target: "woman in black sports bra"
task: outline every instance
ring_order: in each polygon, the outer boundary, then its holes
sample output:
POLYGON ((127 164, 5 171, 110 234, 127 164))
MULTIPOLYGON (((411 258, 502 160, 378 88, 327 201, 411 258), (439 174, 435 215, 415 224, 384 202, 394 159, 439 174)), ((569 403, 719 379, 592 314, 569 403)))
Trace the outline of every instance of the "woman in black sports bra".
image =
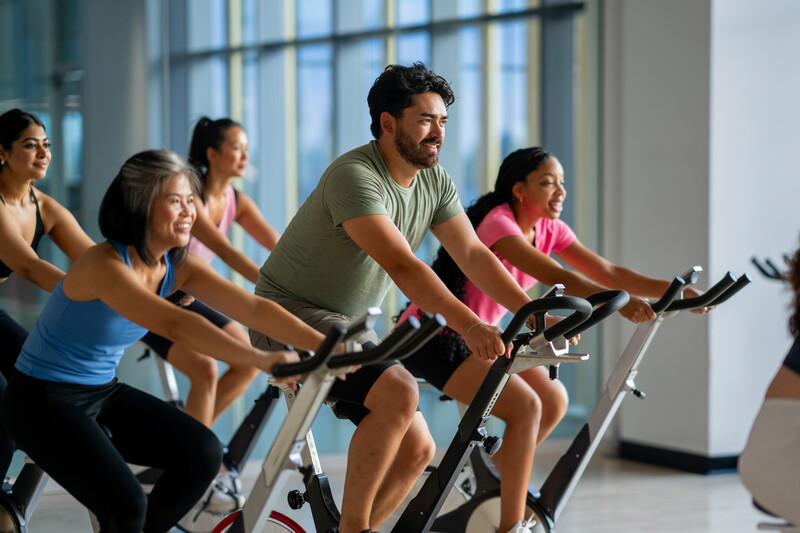
POLYGON ((800 526, 800 453, 800 248, 793 255, 786 280, 792 291, 791 315, 789 321, 789 330, 795 340, 767 389, 763 402, 752 426, 747 442, 738 462, 738 468, 743 483, 752 495, 755 503, 763 510, 786 520, 795 526, 800 526))
MULTIPOLYGON (((73 261, 94 243, 81 228, 72 214, 52 198, 35 188, 35 183, 45 177, 50 161, 50 142, 42 122, 36 115, 14 108, 0 116, 0 284, 13 273, 30 281, 50 293, 65 272, 39 257, 36 250, 42 235, 49 235, 55 244, 73 261)), ((5 390, 8 378, 28 332, 7 313, 0 308, 0 397, 5 390)), ((11 440, 0 426, 0 481, 5 477, 14 449, 11 440)))

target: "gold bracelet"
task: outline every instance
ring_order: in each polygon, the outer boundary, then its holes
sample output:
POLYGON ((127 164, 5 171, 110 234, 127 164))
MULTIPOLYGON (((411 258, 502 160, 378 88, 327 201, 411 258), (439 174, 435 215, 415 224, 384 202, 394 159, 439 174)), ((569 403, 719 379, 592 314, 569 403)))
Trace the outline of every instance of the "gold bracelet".
POLYGON ((476 326, 484 322, 485 321, 479 320, 468 328, 464 334, 464 338, 468 334, 470 330, 474 328, 476 326))

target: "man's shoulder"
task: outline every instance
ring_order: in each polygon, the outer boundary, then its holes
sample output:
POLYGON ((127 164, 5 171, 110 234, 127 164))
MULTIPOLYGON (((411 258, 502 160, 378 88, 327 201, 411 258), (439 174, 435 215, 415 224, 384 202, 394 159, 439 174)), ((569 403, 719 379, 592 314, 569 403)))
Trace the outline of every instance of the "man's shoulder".
POLYGON ((327 174, 344 167, 353 166, 363 167, 364 170, 370 170, 377 171, 377 161, 375 155, 375 151, 371 142, 353 149, 341 155, 329 165, 327 174))

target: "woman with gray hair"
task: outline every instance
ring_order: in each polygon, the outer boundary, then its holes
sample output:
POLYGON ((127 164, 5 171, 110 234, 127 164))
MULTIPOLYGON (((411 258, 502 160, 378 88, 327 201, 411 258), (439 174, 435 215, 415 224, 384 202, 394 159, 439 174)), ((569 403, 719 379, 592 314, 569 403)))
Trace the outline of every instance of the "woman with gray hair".
POLYGON ((201 496, 218 471, 222 456, 221 446, 215 435, 197 420, 158 399, 116 380, 115 370, 125 349, 150 330, 225 362, 255 366, 268 373, 274 365, 299 360, 291 351, 263 352, 224 333, 201 316, 171 304, 165 298, 178 289, 202 299, 234 319, 304 350, 316 349, 324 337, 274 303, 252 295, 216 274, 207 263, 186 252, 196 212, 194 202, 199 187, 196 175, 177 154, 165 151, 146 151, 129 158, 106 192, 100 210, 100 230, 108 240, 88 249, 57 284, 39 320, 23 346, 0 409, 2 420, 15 442, 53 478, 95 514, 103 532, 167 532, 201 496), (158 467, 164 472, 147 497, 126 463, 158 467))

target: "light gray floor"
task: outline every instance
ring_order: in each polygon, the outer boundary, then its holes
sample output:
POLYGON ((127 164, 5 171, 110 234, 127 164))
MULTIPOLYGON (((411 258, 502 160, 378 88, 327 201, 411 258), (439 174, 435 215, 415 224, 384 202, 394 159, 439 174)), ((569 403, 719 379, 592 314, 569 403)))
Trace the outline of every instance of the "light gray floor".
MULTIPOLYGON (((584 532, 597 533, 645 532, 650 533, 722 533, 755 532, 759 521, 766 518, 752 507, 750 498, 736 474, 723 474, 708 476, 695 475, 618 459, 607 451, 599 451, 589 466, 557 525, 558 533, 584 532)), ((91 531, 87 514, 76 501, 56 487, 48 487, 30 524, 31 533, 66 533, 91 531)), ((545 443, 546 449, 538 451, 533 480, 541 482, 566 445, 562 442, 545 443)), ((323 464, 339 499, 344 462, 342 458, 324 457, 323 464)), ((251 484, 260 465, 251 464, 245 472, 244 479, 246 486, 251 484)), ((296 511, 285 511, 302 523, 306 520, 296 511)), ((300 487, 290 479, 287 489, 300 487)))

